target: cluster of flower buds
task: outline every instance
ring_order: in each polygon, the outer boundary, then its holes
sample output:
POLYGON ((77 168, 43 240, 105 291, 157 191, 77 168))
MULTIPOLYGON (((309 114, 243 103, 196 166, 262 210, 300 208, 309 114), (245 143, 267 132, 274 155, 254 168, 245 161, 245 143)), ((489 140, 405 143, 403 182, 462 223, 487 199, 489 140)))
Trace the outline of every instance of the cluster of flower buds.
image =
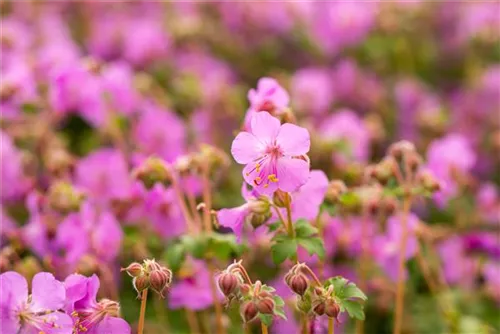
POLYGON ((230 162, 229 158, 225 152, 216 147, 205 144, 201 144, 199 151, 188 154, 178 158, 174 164, 174 169, 181 175, 185 175, 190 173, 197 174, 201 174, 205 170, 212 175, 215 171, 219 171, 229 166, 230 162))
POLYGON ((333 180, 329 183, 325 196, 325 201, 326 201, 331 204, 336 204, 340 200, 340 196, 347 192, 347 187, 343 181, 339 180, 333 180))
POLYGON ((250 199, 247 203, 250 214, 247 219, 248 219, 253 227, 256 228, 266 223, 270 219, 272 215, 271 210, 271 205, 269 201, 266 197, 260 197, 256 199, 250 199))
POLYGON ((53 183, 48 190, 47 196, 47 200, 50 207, 54 210, 64 214, 79 211, 80 207, 83 202, 85 198, 84 193, 78 190, 71 184, 67 182, 63 181, 58 181, 53 183))
POLYGON ((335 298, 332 285, 325 288, 306 264, 302 263, 298 263, 290 269, 290 270, 285 276, 285 283, 299 298, 297 305, 300 311, 306 314, 311 315, 321 316, 326 314, 329 317, 336 319, 340 312, 340 307, 335 298), (312 275, 312 282, 309 278, 308 275, 312 275))
POLYGON ((240 313, 243 320, 247 323, 255 319, 259 314, 270 315, 274 315, 276 311, 276 305, 274 300, 275 296, 273 295, 274 289, 265 285, 258 281, 252 284, 245 269, 240 261, 232 264, 219 275, 217 282, 220 290, 227 299, 227 305, 234 300, 240 304, 240 313))
POLYGON ((142 264, 135 262, 130 264, 128 267, 121 270, 127 272, 133 279, 133 285, 140 297, 140 293, 146 289, 150 288, 163 298, 165 297, 164 293, 169 290, 172 280, 172 271, 153 260, 145 259, 142 264))
POLYGON ((151 189, 156 183, 160 183, 166 186, 170 185, 172 181, 172 175, 168 165, 163 159, 154 156, 148 158, 139 166, 132 172, 133 177, 141 181, 147 189, 151 189))

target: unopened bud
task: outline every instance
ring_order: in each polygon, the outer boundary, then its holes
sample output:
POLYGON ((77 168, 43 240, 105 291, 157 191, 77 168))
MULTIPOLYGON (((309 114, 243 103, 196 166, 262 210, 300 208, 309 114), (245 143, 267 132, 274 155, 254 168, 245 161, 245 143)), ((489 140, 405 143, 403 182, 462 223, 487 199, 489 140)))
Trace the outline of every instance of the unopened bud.
POLYGON ((164 267, 163 267, 153 259, 152 260, 148 259, 144 260, 144 266, 146 270, 147 273, 149 273, 155 270, 157 270, 161 271, 164 267))
POLYGON ((327 299, 325 303, 325 313, 328 317, 333 318, 337 318, 340 311, 340 306, 332 299, 327 299))
POLYGON ((325 310, 326 306, 324 301, 320 300, 319 300, 314 303, 313 308, 314 313, 318 315, 319 316, 323 316, 321 315, 325 314, 325 310))
POLYGON ((257 214, 266 214, 270 212, 270 204, 268 200, 264 198, 260 198, 258 199, 252 199, 248 201, 248 207, 251 212, 257 214))
POLYGON ((240 290, 241 294, 245 296, 246 295, 248 295, 251 289, 250 285, 246 284, 242 284, 241 286, 240 284, 240 290))
POLYGON ((235 292, 238 287, 240 283, 240 279, 234 274, 226 272, 224 272, 219 276, 218 281, 218 285, 221 291, 226 297, 229 296, 235 292))
POLYGON ((265 299, 260 299, 257 303, 257 308, 260 313, 265 314, 273 314, 274 312, 274 308, 275 304, 273 300, 270 298, 263 298, 265 299))
POLYGON ((163 297, 163 293, 164 289, 169 287, 170 279, 170 275, 167 273, 161 270, 154 270, 150 273, 150 277, 149 277, 151 288, 163 297))
POLYGON ((383 184, 387 183, 389 180, 394 174, 394 170, 397 166, 396 165, 396 161, 392 158, 394 157, 385 157, 381 162, 376 165, 374 170, 373 171, 373 175, 377 181, 383 184))
POLYGON ((287 207, 291 200, 290 197, 289 193, 278 189, 278 190, 275 191, 273 197, 273 203, 277 206, 283 208, 287 207))
POLYGON ((341 195, 347 192, 347 188, 344 182, 345 181, 337 180, 332 180, 328 185, 325 196, 325 200, 330 203, 334 204, 338 202, 340 198, 341 195))
POLYGON ((148 288, 149 288, 150 284, 149 277, 146 275, 141 275, 143 276, 134 277, 133 281, 133 285, 136 291, 139 293, 148 288))
POLYGON ((249 301, 249 302, 244 303, 241 308, 241 315, 245 323, 246 322, 247 323, 251 321, 257 316, 258 312, 258 311, 257 307, 253 301, 249 301))
POLYGON ((124 271, 132 277, 137 277, 141 275, 143 273, 144 269, 142 265, 136 262, 132 262, 127 268, 122 268, 121 271, 124 271))
POLYGON ((51 208, 61 213, 67 213, 79 211, 80 207, 83 202, 85 198, 84 194, 73 187, 69 182, 60 181, 51 185, 49 189, 47 194, 48 202, 51 208))
POLYGON ((250 215, 250 222, 252 226, 252 227, 257 228, 261 226, 269 220, 272 215, 270 211, 269 213, 265 214, 254 214, 250 215))
POLYGON ((301 296, 303 296, 308 287, 308 281, 304 274, 299 273, 297 274, 292 276, 289 280, 289 286, 293 292, 301 296))
POLYGON ((425 190, 432 192, 434 192, 439 191, 441 187, 439 183, 435 177, 430 171, 426 170, 419 173, 417 177, 417 182, 419 182, 425 190))
POLYGON ((404 140, 402 140, 391 145, 388 150, 389 155, 390 155, 397 159, 397 160, 401 160, 404 155, 416 151, 414 144, 408 141, 404 140))
POLYGON ((147 189, 151 189, 156 183, 160 183, 168 187, 171 184, 172 178, 171 172, 168 167, 165 161, 160 158, 156 157, 149 157, 138 167, 132 173, 133 177, 141 181, 147 189))
POLYGON ((104 313, 112 317, 119 317, 120 309, 119 303, 118 302, 107 299, 103 299, 98 302, 98 304, 103 312, 104 313))

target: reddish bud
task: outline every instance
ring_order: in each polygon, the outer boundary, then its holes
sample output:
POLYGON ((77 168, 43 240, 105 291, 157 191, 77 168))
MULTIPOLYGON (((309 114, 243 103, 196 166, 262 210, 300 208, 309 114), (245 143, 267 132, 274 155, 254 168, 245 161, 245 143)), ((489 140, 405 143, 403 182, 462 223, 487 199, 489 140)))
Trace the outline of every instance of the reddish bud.
POLYGON ((317 301, 313 306, 313 311, 319 316, 323 316, 321 315, 325 314, 325 310, 326 306, 324 301, 317 301))
POLYGON ((133 281, 133 285, 136 291, 139 293, 148 288, 149 288, 150 284, 149 277, 145 275, 141 275, 143 276, 134 277, 133 281))
POLYGON ((273 314, 274 310, 275 303, 274 302, 271 298, 263 298, 265 299, 260 299, 257 303, 257 308, 260 313, 265 314, 273 314))
POLYGON ((136 277, 140 276, 143 272, 144 269, 142 265, 136 262, 132 262, 127 268, 122 268, 121 271, 124 271, 132 277, 136 277))
POLYGON ((241 285, 240 286, 240 291, 242 295, 248 295, 249 291, 250 293, 251 287, 247 284, 243 284, 241 285))
POLYGON ((328 317, 333 318, 337 318, 340 311, 340 306, 332 299, 328 299, 325 303, 325 312, 328 317))
POLYGON ((302 274, 297 274, 292 277, 290 281, 290 287, 292 291, 301 296, 303 296, 308 287, 308 281, 306 277, 302 274))
POLYGON ((253 301, 249 301, 242 305, 241 309, 241 313, 242 317, 245 322, 249 322, 254 319, 257 315, 258 311, 257 307, 253 301))
POLYGON ((234 293, 238 286, 240 282, 239 278, 235 275, 231 273, 225 272, 219 276, 218 281, 218 285, 221 291, 226 297, 234 293))
POLYGON ((168 287, 170 278, 168 274, 163 271, 159 270, 155 270, 150 273, 150 277, 149 278, 152 289, 157 292, 162 296, 162 291, 166 288, 168 287))
POLYGON ((290 197, 289 193, 283 191, 278 189, 274 194, 273 197, 273 202, 276 206, 280 207, 285 208, 291 200, 290 197))
POLYGON ((404 156, 402 155, 415 151, 415 147, 414 144, 408 141, 404 140, 392 144, 389 148, 388 153, 395 158, 399 160, 404 156))

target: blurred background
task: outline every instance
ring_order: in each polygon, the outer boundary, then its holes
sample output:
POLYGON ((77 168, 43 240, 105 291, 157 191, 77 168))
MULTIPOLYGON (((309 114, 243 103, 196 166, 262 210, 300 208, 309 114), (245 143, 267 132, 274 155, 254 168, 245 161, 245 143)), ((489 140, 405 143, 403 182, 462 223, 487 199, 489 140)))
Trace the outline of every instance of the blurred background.
MULTIPOLYGON (((435 253, 428 253, 432 265, 441 268, 446 290, 439 292, 453 311, 454 333, 499 332, 500 274, 500 5, 498 1, 444 2, 409 1, 267 2, 181 2, 1 1, 1 53, 1 230, 0 271, 15 270, 29 277, 42 270, 55 272, 62 280, 69 272, 100 273, 102 295, 120 300, 122 316, 132 324, 136 321, 139 305, 129 280, 118 273, 120 267, 149 256, 164 260, 170 244, 186 231, 177 205, 164 189, 146 194, 135 186, 129 171, 152 153, 178 166, 184 157, 205 142, 228 153, 234 136, 242 128, 246 112, 252 108, 250 89, 265 91, 262 77, 275 78, 272 89, 285 89, 282 109, 290 110, 298 123, 310 130, 312 145, 309 155, 313 169, 322 169, 330 179, 341 179, 349 186, 359 186, 366 166, 381 159, 391 143, 403 139, 412 141, 444 186, 432 199, 416 203, 413 210, 430 226, 435 253), (78 206, 85 218, 52 213, 47 204, 71 205, 75 187, 85 193, 86 202, 78 206)), ((193 308, 208 329, 212 323, 208 310, 213 302, 206 283, 205 265, 194 260, 179 269, 166 309, 159 299, 148 305, 148 333, 162 333, 167 323, 173 334, 190 332, 182 308, 193 308)), ((413 258, 409 260, 406 333, 446 333, 446 323, 413 258)), ((355 223, 346 224, 348 218, 328 218, 325 242, 331 272, 356 280, 357 259, 355 223)), ((388 266, 391 257, 372 260, 380 267, 368 289, 366 333, 389 333, 392 327, 393 287, 388 266)), ((232 161, 215 179, 213 208, 218 209, 241 205, 241 167, 232 161)), ((246 260, 253 276, 275 285, 283 285, 280 270, 269 261, 269 240, 257 234, 246 243, 253 243, 246 260)), ((290 310, 291 320, 272 329, 277 333, 292 333, 298 330, 290 310)), ((187 179, 184 188, 194 198, 200 198, 199 180, 187 179)), ((338 332, 353 332, 354 324, 346 319, 338 332)), ((228 311, 231 319, 238 319, 237 310, 228 311)))

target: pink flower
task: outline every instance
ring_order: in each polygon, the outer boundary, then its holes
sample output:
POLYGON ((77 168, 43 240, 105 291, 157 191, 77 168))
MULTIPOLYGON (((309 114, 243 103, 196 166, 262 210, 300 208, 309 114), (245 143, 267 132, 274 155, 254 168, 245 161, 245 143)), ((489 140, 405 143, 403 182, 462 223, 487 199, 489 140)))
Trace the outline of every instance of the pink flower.
POLYGON ((286 192, 293 192, 308 181, 309 173, 309 163, 302 158, 310 149, 310 138, 307 130, 298 126, 288 123, 281 125, 279 121, 266 112, 255 113, 251 120, 251 132, 242 132, 233 140, 231 151, 233 156, 238 163, 247 165, 243 171, 243 176, 246 182, 254 187, 261 194, 272 194, 275 190, 280 189, 286 192))
POLYGON ((266 111, 273 115, 281 115, 289 105, 290 99, 286 90, 273 78, 263 77, 257 82, 257 89, 251 89, 248 93, 248 99, 250 103, 250 107, 247 112, 245 119, 245 124, 247 127, 251 126, 251 119, 254 113, 262 111, 266 111))
POLYGON ((1 317, 0 330, 1 333, 35 333, 58 334, 68 334, 72 333, 72 327, 73 323, 69 315, 57 311, 64 306, 66 295, 63 283, 56 280, 52 274, 43 272, 35 275, 32 282, 32 293, 28 297, 28 285, 26 279, 18 273, 10 271, 0 275, 0 319, 1 317))
POLYGON ((308 180, 299 190, 292 194, 292 217, 296 220, 301 218, 309 220, 315 219, 319 212, 319 208, 324 199, 325 194, 328 186, 328 179, 323 171, 319 170, 312 170, 308 180))
POLYGON ((66 278, 64 285, 67 297, 64 307, 65 311, 73 316, 75 323, 75 333, 80 333, 97 334, 101 333, 114 334, 124 334, 131 333, 131 329, 128 323, 124 320, 118 317, 120 307, 118 303, 107 299, 102 299, 98 303, 96 299, 100 284, 98 277, 95 275, 89 278, 78 274, 72 274, 66 278))

